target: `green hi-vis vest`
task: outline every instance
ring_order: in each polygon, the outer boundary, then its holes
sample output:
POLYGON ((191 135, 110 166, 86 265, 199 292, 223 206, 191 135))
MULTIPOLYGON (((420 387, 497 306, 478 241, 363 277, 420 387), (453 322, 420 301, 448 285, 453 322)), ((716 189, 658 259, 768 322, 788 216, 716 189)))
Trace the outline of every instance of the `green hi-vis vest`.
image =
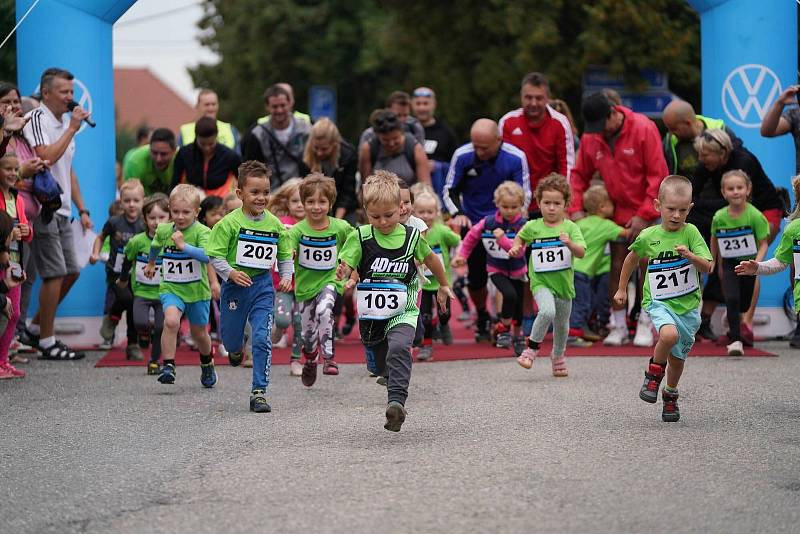
MULTIPOLYGON (((678 159, 676 149, 676 147, 679 141, 677 137, 671 133, 667 133, 665 139, 665 156, 667 156, 668 169, 670 173, 675 173, 677 170, 677 163, 678 159)), ((725 125, 723 120, 710 118, 700 115, 696 115, 696 118, 704 122, 706 129, 723 129, 725 125)))
MULTIPOLYGON (((217 138, 217 142, 231 149, 235 150, 236 144, 231 124, 218 120, 217 121, 217 127, 218 131, 217 138)), ((183 146, 190 144, 195 141, 195 122, 183 124, 180 128, 181 141, 183 146)))
MULTIPOLYGON (((303 113, 299 111, 293 111, 293 115, 296 120, 304 120, 310 124, 312 124, 311 117, 307 114, 303 113)), ((257 124, 263 124, 269 121, 271 115, 267 115, 257 119, 257 124)))

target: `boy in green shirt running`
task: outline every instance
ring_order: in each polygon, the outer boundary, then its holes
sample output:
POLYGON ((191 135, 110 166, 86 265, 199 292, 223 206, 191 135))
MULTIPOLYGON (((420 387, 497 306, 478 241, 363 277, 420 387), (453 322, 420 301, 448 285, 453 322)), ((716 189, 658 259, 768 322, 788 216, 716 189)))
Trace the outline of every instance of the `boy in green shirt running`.
POLYGON ((237 194, 242 201, 242 207, 234 210, 214 225, 206 249, 216 273, 225 281, 221 288, 220 309, 220 331, 223 344, 229 352, 229 362, 233 366, 241 365, 243 358, 242 349, 245 324, 250 323, 253 335, 253 362, 250 410, 257 413, 271 412, 271 408, 265 397, 269 382, 272 354, 271 339, 275 293, 271 272, 277 260, 280 276, 278 291, 290 291, 293 271, 292 254, 285 235, 285 226, 266 208, 270 190, 270 170, 258 161, 247 161, 239 166, 237 194))
POLYGON ((152 341, 152 348, 147 371, 149 375, 159 374, 159 361, 161 353, 160 343, 164 320, 163 310, 159 294, 161 260, 157 260, 156 276, 148 278, 143 274, 149 259, 149 253, 158 225, 167 222, 169 218, 169 200, 163 193, 157 193, 145 199, 142 210, 147 230, 136 235, 126 244, 124 251, 125 257, 118 283, 122 286, 130 284, 133 297, 133 321, 138 337, 139 348, 146 349, 152 341), (150 313, 152 309, 154 316, 152 329, 150 325, 150 313))
POLYGON ((201 369, 201 384, 208 389, 217 383, 217 374, 214 368, 211 340, 207 331, 211 295, 208 277, 208 258, 204 250, 210 229, 196 221, 200 207, 201 195, 198 189, 188 184, 180 184, 173 189, 169 198, 169 208, 172 221, 158 225, 151 245, 147 264, 144 268, 144 276, 152 280, 156 273, 156 262, 159 256, 162 262, 159 295, 164 313, 164 325, 160 344, 165 363, 157 380, 163 384, 173 384, 176 376, 175 355, 178 332, 182 315, 186 315, 190 324, 190 331, 200 353, 201 369))
POLYGON ((638 266, 640 258, 648 259, 647 275, 644 282, 642 306, 649 314, 658 333, 658 340, 648 366, 639 397, 647 403, 657 403, 659 385, 666 371, 667 384, 662 393, 663 406, 662 421, 677 422, 680 416, 677 404, 678 396, 677 385, 683 371, 685 360, 694 342, 701 320, 698 308, 701 300, 701 286, 700 273, 711 273, 714 265, 711 253, 697 228, 685 222, 692 205, 692 184, 686 177, 674 175, 664 178, 653 206, 661 213, 661 224, 644 229, 630 246, 621 271, 619 288, 613 298, 617 305, 623 306, 627 299, 626 289, 630 276, 638 266))
POLYGON ((401 198, 396 175, 385 171, 380 171, 367 179, 362 190, 364 207, 369 223, 351 233, 339 255, 339 264, 336 274, 338 280, 347 280, 355 269, 361 281, 357 287, 361 337, 369 353, 373 354, 378 371, 382 375, 388 369, 388 400, 385 429, 396 432, 400 430, 407 413, 404 406, 407 397, 411 371, 411 347, 414 340, 419 311, 417 305, 418 286, 416 260, 424 263, 440 283, 437 299, 440 306, 445 307, 453 296, 442 263, 420 235, 419 230, 399 223, 401 198))
POLYGON ((336 185, 333 179, 314 172, 305 177, 299 188, 299 192, 305 211, 305 218, 286 231, 289 246, 295 253, 295 297, 301 316, 302 350, 305 360, 301 374, 302 383, 310 388, 317 380, 317 369, 320 351, 324 360, 323 375, 339 375, 338 366, 334 360, 334 327, 333 310, 337 296, 343 293, 344 282, 336 280, 336 272, 338 253, 353 229, 348 222, 328 215, 336 199, 336 185))

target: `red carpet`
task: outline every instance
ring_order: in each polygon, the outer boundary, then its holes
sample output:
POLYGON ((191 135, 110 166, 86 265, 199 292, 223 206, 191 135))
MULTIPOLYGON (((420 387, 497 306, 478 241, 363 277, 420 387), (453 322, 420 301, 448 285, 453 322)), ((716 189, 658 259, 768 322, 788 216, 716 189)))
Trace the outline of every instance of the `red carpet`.
MULTIPOLYGON (((466 328, 463 323, 453 319, 450 324, 455 340, 453 345, 445 346, 438 343, 434 344, 434 361, 445 361, 477 359, 510 358, 513 354, 512 350, 495 348, 486 343, 474 343, 472 330, 466 328)), ((652 348, 629 345, 621 347, 608 347, 596 342, 593 346, 585 348, 567 347, 567 357, 596 357, 601 356, 624 357, 648 357, 652 355, 652 348)), ((356 329, 347 338, 336 343, 336 359, 338 363, 364 363, 363 349, 356 329)), ((123 347, 115 347, 96 363, 96 367, 143 366, 144 362, 133 362, 126 360, 123 347)), ((725 347, 706 341, 696 343, 689 356, 715 357, 726 356, 725 347)), ((176 355, 176 365, 199 365, 198 353, 181 344, 176 355)), ((274 349, 273 364, 288 364, 290 359, 290 348, 274 349)), ((745 348, 746 357, 768 357, 776 355, 754 348, 745 348)), ((541 354, 548 355, 551 348, 551 340, 549 335, 542 346, 541 354)), ((215 364, 227 365, 227 358, 215 357, 215 364)))

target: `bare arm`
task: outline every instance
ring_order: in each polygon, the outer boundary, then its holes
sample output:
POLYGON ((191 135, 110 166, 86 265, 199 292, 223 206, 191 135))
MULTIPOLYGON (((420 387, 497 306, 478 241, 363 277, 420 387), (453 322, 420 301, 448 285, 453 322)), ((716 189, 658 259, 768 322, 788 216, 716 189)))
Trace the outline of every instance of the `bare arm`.
POLYGON ((80 219, 84 229, 88 229, 92 228, 93 224, 89 216, 85 211, 85 206, 77 177, 73 169, 70 170, 71 188, 71 198, 77 209, 81 212, 80 219))
POLYGON ((786 104, 790 104, 797 96, 800 86, 795 85, 789 87, 777 98, 764 117, 761 124, 760 132, 763 137, 774 137, 782 135, 790 131, 790 123, 781 115, 786 104))
POLYGON ((369 144, 364 142, 359 149, 359 160, 358 165, 361 176, 361 180, 362 184, 366 179, 372 172, 372 165, 369 144))
POLYGON ((431 183, 430 165, 426 154, 422 145, 420 144, 416 144, 414 150, 414 155, 417 181, 430 185, 431 183))
POLYGON ((38 157, 44 160, 55 162, 62 157, 72 141, 75 135, 79 130, 81 126, 81 121, 89 114, 80 107, 76 107, 73 111, 69 124, 67 128, 59 139, 55 143, 48 145, 42 145, 35 147, 35 151, 38 157))

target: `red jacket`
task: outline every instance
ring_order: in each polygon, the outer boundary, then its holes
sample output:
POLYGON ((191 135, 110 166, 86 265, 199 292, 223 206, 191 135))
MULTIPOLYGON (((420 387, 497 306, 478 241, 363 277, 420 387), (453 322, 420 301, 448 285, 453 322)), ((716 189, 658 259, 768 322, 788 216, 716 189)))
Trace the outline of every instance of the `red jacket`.
MULTIPOLYGON (((29 223, 25 213, 25 203, 22 197, 13 187, 10 191, 15 198, 17 217, 19 224, 23 224, 28 225, 29 233, 27 237, 23 238, 23 241, 27 242, 31 242, 33 238, 33 226, 29 223)), ((5 211, 6 207, 5 196, 0 193, 0 211, 5 211)))
POLYGON ((613 153, 602 134, 584 134, 581 139, 576 165, 572 173, 572 203, 569 213, 584 209, 582 198, 596 170, 600 175, 615 206, 614 220, 617 224, 624 225, 637 215, 650 222, 660 216, 653 206, 653 199, 657 198, 660 183, 668 174, 659 132, 655 124, 647 117, 622 106, 616 106, 616 110, 622 112, 625 117, 623 127, 614 144, 613 153))
MULTIPOLYGON (((571 127, 567 117, 547 105, 548 114, 540 124, 532 127, 526 117, 523 108, 519 108, 508 113, 502 117, 499 123, 503 140, 519 148, 526 154, 530 175, 531 190, 534 192, 540 180, 551 173, 557 173, 569 179, 571 170, 575 163, 574 141, 571 127)), ((530 209, 535 209, 536 203, 532 199, 530 209)))

